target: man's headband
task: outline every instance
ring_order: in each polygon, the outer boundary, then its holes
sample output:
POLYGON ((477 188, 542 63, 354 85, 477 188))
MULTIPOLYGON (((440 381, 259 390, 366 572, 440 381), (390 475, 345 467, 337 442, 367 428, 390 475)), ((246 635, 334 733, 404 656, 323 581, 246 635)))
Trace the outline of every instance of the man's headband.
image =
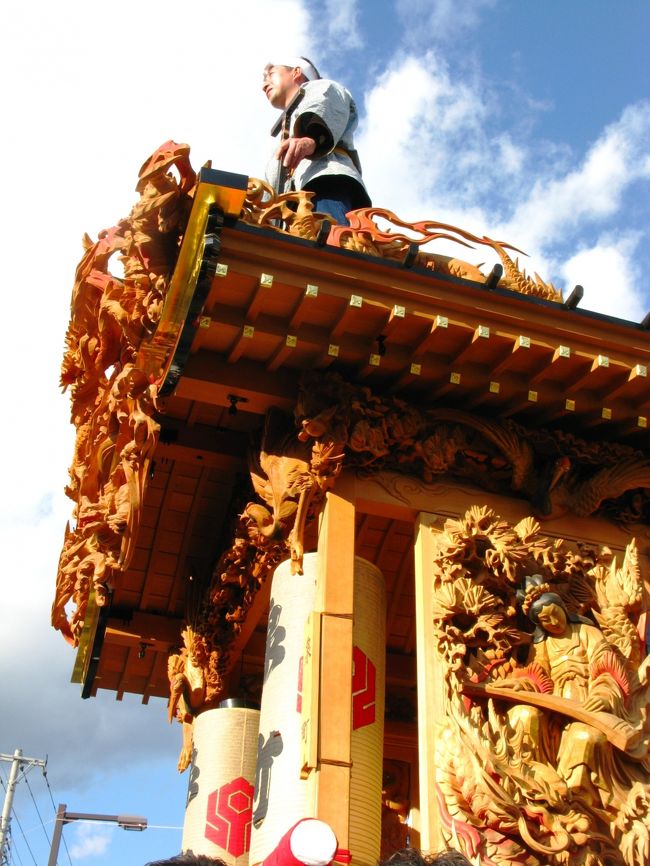
POLYGON ((308 58, 301 56, 295 56, 293 57, 286 57, 282 60, 268 65, 277 66, 286 66, 292 69, 298 67, 300 67, 304 76, 309 80, 321 79, 318 71, 308 58))

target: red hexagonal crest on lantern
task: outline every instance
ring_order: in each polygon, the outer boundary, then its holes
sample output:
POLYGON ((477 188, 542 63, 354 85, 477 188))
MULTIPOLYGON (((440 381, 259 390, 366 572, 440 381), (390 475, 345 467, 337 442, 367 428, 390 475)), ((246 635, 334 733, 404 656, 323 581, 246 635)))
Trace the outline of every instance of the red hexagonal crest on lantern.
POLYGON ((353 668, 352 691, 353 717, 353 730, 374 723, 375 719, 376 685, 376 668, 374 664, 359 647, 353 646, 353 668))
POLYGON ((251 830, 254 788, 244 777, 238 777, 208 795, 205 833, 205 837, 214 844, 225 850, 235 858, 249 851, 251 830))

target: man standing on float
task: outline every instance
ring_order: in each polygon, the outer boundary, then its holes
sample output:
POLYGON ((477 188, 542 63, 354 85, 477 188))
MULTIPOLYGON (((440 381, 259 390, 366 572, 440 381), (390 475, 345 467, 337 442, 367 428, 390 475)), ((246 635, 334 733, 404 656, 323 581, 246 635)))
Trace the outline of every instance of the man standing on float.
POLYGON ((347 224, 346 212, 357 208, 370 206, 371 202, 362 180, 360 162, 354 146, 353 134, 358 122, 356 106, 349 92, 336 82, 320 78, 318 71, 306 57, 294 57, 266 65, 263 78, 263 89, 269 103, 284 112, 271 131, 272 136, 280 135, 280 143, 267 167, 267 179, 278 193, 296 190, 314 191, 313 210, 331 215, 338 223, 347 224))

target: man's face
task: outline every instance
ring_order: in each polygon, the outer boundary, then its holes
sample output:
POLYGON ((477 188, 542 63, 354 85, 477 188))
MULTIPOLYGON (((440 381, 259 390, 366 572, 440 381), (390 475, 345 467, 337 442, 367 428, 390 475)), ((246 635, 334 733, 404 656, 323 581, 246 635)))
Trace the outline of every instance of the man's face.
POLYGON ((299 84, 297 80, 300 76, 298 69, 294 69, 284 66, 278 66, 268 65, 265 69, 263 75, 263 90, 267 98, 273 107, 280 109, 285 109, 299 88, 299 84))

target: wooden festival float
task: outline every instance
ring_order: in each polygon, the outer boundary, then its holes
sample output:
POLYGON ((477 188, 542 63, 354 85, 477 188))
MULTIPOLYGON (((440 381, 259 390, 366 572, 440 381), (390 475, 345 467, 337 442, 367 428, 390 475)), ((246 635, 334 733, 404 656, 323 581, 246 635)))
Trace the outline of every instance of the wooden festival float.
POLYGON ((131 215, 92 240, 86 236, 74 287, 61 384, 70 391, 77 436, 67 492, 76 505, 60 557, 52 623, 78 651, 73 676, 86 698, 107 690, 169 698, 169 714, 183 725, 180 770, 191 767, 183 846, 236 864, 261 863, 295 821, 311 815, 329 823, 337 836, 336 862, 367 866, 402 846, 459 847, 476 864, 492 866, 646 866, 649 857, 650 759, 648 620, 650 568, 649 322, 633 323, 577 309, 578 288, 566 299, 551 285, 525 275, 509 245, 431 221, 407 225, 380 208, 352 212, 349 227, 329 224, 303 193, 276 196, 263 182, 211 169, 191 170, 188 147, 169 142, 143 164, 131 215), (501 263, 485 274, 475 265, 431 251, 437 239, 454 239, 465 256, 497 255, 501 263))

